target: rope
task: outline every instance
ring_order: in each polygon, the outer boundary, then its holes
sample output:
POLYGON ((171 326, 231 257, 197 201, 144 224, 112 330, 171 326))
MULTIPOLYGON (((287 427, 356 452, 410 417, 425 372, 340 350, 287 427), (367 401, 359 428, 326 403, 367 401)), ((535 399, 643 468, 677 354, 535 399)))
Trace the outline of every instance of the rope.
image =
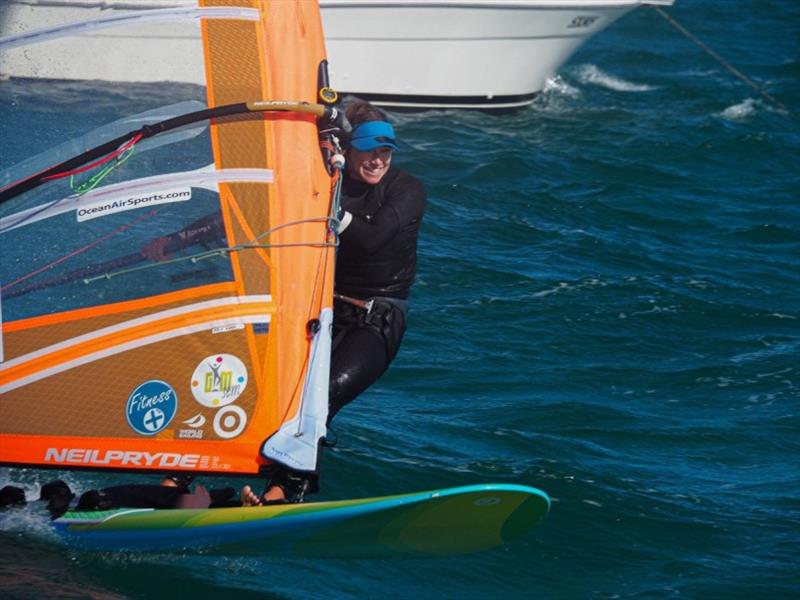
POLYGON ((764 90, 752 80, 725 60, 717 53, 689 31, 681 24, 658 6, 651 6, 654 10, 680 32, 697 45, 710 56, 736 77, 752 88, 760 95, 768 101, 776 106, 786 113, 791 114, 788 108, 782 103, 764 90))
POLYGON ((112 163, 107 164, 97 173, 93 175, 82 183, 76 185, 74 180, 75 176, 70 174, 70 187, 76 195, 82 195, 96 188, 108 175, 126 162, 133 154, 135 149, 133 144, 129 144, 116 156, 116 160, 112 163))
POLYGON ((189 261, 193 263, 212 258, 223 257, 233 252, 255 249, 288 248, 295 247, 310 247, 321 248, 338 246, 337 242, 332 243, 324 242, 302 242, 275 244, 254 243, 278 230, 290 226, 323 221, 327 222, 330 218, 312 218, 284 223, 270 229, 256 237, 254 241, 233 246, 211 250, 187 256, 170 259, 154 263, 139 265, 86 278, 82 281, 87 284, 102 280, 108 280, 118 276, 181 262, 189 261))
MULTIPOLYGON (((121 166, 130 159, 134 152, 135 148, 130 144, 125 145, 127 146, 116 153, 116 160, 112 163, 107 164, 97 173, 88 178, 86 181, 76 185, 75 180, 75 174, 69 175, 70 180, 69 183, 70 187, 73 192, 73 197, 83 195, 93 190, 112 172, 121 166)), ((60 198, 44 206, 39 210, 24 216, 17 221, 0 230, 1 233, 16 227, 46 211, 67 199, 65 198, 60 198)), ((115 156, 111 155, 102 162, 110 162, 115 156)))
POLYGON ((66 171, 57 172, 49 175, 42 176, 41 181, 44 182, 67 177, 71 177, 77 174, 83 173, 109 162, 114 159, 122 160, 123 155, 132 150, 136 143, 143 139, 142 133, 136 135, 112 152, 86 165, 66 171))
MULTIPOLYGON (((338 239, 331 243, 303 242, 280 244, 258 244, 252 242, 231 247, 214 249, 191 255, 147 264, 140 264, 147 258, 139 252, 109 260, 99 264, 91 265, 68 272, 40 282, 17 287, 23 281, 78 254, 139 221, 138 219, 133 223, 126 225, 83 248, 48 264, 44 269, 39 269, 3 286, 3 291, 12 286, 17 288, 3 294, 4 298, 15 297, 76 281, 82 281, 86 284, 101 280, 107 280, 117 276, 138 271, 155 268, 170 264, 187 261, 195 263, 206 259, 225 256, 231 252, 260 248, 284 248, 304 246, 309 247, 338 247, 338 239)), ((278 226, 261 235, 258 239, 271 232, 286 226, 310 222, 335 222, 328 218, 316 218, 286 223, 278 226)))
POLYGON ((46 264, 11 282, 1 287, 0 292, 4 291, 25 281, 32 277, 50 269, 98 245, 108 239, 131 228, 141 222, 155 215, 156 211, 152 210, 147 213, 126 224, 63 256, 46 264))

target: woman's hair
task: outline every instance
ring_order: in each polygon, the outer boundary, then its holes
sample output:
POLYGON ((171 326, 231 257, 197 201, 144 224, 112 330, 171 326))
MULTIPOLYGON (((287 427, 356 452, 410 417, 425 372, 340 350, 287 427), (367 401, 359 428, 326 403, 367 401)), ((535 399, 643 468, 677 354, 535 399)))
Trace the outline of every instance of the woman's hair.
POLYGON ((370 121, 388 121, 388 118, 377 108, 368 102, 362 100, 358 100, 348 105, 345 110, 345 116, 353 128, 357 127, 359 124, 370 121))

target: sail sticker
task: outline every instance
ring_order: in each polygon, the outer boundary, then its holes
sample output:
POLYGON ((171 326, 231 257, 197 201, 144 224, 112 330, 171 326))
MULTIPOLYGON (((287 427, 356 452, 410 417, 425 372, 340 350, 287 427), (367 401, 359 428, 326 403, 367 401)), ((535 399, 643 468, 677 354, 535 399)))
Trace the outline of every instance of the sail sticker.
POLYGON ((178 439, 203 439, 204 430, 200 429, 179 429, 177 434, 178 439))
POLYGON ((231 324, 223 326, 215 327, 211 330, 212 334, 217 334, 244 329, 245 325, 242 323, 234 323, 236 324, 231 324))
POLYGON ((169 203, 187 201, 192 199, 192 192, 190 186, 172 189, 150 192, 145 195, 110 199, 106 199, 98 202, 80 206, 76 210, 77 221, 81 222, 134 209, 169 203))
POLYGON ((107 450, 88 448, 48 447, 45 452, 42 463, 47 463, 120 467, 159 467, 204 468, 220 466, 220 457, 208 455, 134 451, 113 449, 107 450))
POLYGON ((246 387, 248 380, 247 370, 243 362, 235 356, 228 354, 219 354, 207 357, 199 363, 192 376, 191 383, 192 392, 197 402, 204 406, 214 408, 225 406, 232 403, 239 397, 246 387))
POLYGON ((191 418, 184 421, 183 420, 183 424, 193 428, 197 428, 201 427, 205 424, 206 420, 202 414, 198 413, 198 414, 191 418))
POLYGON ((138 386, 129 396, 126 406, 126 416, 129 424, 133 430, 142 435, 150 436, 158 433, 167 427, 174 417, 177 411, 177 396, 173 387, 161 380, 150 380, 138 386))
POLYGON ((247 416, 245 412, 241 407, 233 405, 224 407, 217 411, 213 424, 214 432, 220 437, 224 439, 231 439, 241 434, 247 423, 247 416))
POLYGON ((178 429, 178 439, 203 439, 204 434, 204 430, 199 428, 204 426, 206 422, 206 418, 200 412, 194 416, 182 422, 185 425, 189 427, 189 429, 178 429))

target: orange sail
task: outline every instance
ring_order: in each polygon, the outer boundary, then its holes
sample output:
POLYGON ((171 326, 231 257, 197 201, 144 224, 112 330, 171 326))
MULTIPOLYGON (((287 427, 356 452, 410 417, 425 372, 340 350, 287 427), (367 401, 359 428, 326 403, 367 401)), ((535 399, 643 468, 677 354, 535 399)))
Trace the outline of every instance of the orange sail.
MULTIPOLYGON (((316 468, 318 442, 325 433, 335 238, 329 229, 333 186, 321 155, 316 115, 303 108, 274 111, 252 106, 248 114, 235 113, 177 128, 166 143, 145 127, 143 139, 121 145, 89 169, 64 169, 0 206, 0 463, 9 465, 251 474, 273 460, 307 472, 316 468)), ((163 57, 181 69, 194 60, 206 72, 201 97, 193 85, 161 83, 158 94, 146 97, 136 127, 180 117, 184 101, 201 110, 257 101, 317 102, 324 45, 317 3, 309 1, 205 0, 189 10, 136 11, 116 24, 94 23, 94 30, 139 31, 146 22, 187 30, 175 55, 163 57), (169 108, 150 108, 169 99, 169 108)), ((79 48, 87 30, 71 24, 30 39, 44 47, 79 48)), ((6 173, 22 178, 41 167, 30 162, 6 173)), ((32 80, 11 80, 10 84, 23 92, 32 80)), ((10 48, 4 60, 22 60, 10 48)), ((99 127, 98 136, 114 129, 99 127)))

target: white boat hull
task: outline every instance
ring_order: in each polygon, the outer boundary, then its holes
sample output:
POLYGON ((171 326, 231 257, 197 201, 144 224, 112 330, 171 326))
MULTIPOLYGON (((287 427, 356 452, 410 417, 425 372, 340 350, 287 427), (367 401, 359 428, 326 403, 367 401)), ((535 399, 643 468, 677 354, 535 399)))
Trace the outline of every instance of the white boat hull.
POLYGON ((412 4, 400 1, 358 2, 343 0, 321 0, 332 84, 339 89, 391 106, 508 107, 526 105, 545 84, 585 41, 636 7, 639 2, 616 2, 612 3, 519 1, 515 2, 419 2, 412 4))
MULTIPOLYGON (((669 0, 385 0, 320 0, 333 88, 369 99, 383 105, 402 107, 461 107, 506 108, 529 104, 534 96, 584 42, 642 3, 671 4, 669 0)), ((180 51, 183 45, 199 43, 199 21, 149 22, 131 26, 98 28, 81 34, 0 51, 0 76, 35 77, 61 79, 95 79, 120 82, 157 82, 165 79, 163 64, 172 57, 198 54, 180 51)), ((67 2, 63 0, 9 0, 0 17, 0 37, 45 28, 145 10, 193 6, 194 2, 169 0, 141 0, 135 3, 118 0, 67 2)), ((181 64, 177 76, 172 63, 170 80, 198 84, 203 81, 203 64, 181 64)))

